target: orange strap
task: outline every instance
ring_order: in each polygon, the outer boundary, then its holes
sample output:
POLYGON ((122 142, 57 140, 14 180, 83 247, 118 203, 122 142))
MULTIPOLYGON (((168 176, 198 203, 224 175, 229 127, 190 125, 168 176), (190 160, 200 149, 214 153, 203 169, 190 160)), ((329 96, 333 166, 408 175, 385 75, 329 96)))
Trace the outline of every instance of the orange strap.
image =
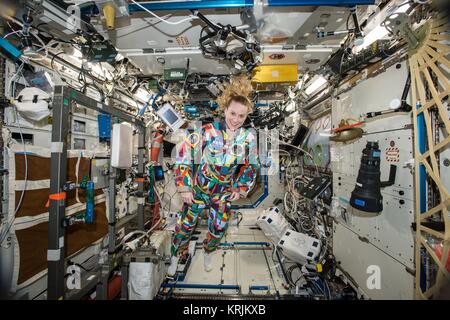
POLYGON ((135 178, 135 181, 138 182, 145 182, 145 178, 135 178))
POLYGON ((66 192, 60 192, 62 193, 51 194, 49 195, 49 199, 54 200, 59 200, 66 199, 66 192))
POLYGON ((50 200, 61 200, 66 199, 66 192, 60 192, 62 193, 51 194, 49 195, 49 199, 46 204, 45 207, 48 208, 50 204, 50 200))
POLYGON ((362 121, 349 125, 347 125, 333 129, 332 128, 331 132, 335 133, 348 129, 358 126, 365 124, 364 123, 364 121, 362 121))

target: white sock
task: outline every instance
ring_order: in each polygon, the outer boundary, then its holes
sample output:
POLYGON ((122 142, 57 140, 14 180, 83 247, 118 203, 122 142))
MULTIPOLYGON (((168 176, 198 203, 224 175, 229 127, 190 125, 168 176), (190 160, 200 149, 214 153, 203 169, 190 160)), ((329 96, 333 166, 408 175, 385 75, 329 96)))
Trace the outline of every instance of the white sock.
POLYGON ((204 268, 206 272, 210 272, 212 269, 212 258, 211 253, 204 251, 204 268))

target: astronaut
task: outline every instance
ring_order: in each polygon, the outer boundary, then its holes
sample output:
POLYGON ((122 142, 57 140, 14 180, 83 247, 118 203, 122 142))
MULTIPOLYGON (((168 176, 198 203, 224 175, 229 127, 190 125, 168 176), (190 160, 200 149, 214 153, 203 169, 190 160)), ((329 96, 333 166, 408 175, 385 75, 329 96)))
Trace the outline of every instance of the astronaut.
POLYGON ((228 86, 218 101, 224 112, 224 120, 203 125, 198 132, 186 133, 186 138, 181 144, 177 146, 176 167, 175 171, 177 188, 184 203, 180 219, 176 227, 172 242, 171 252, 172 256, 168 272, 169 277, 175 274, 179 258, 177 254, 180 247, 184 247, 188 242, 197 221, 198 215, 205 209, 209 209, 207 238, 203 241, 204 257, 204 269, 208 272, 212 270, 211 257, 210 253, 216 250, 227 228, 229 219, 231 202, 247 196, 254 186, 259 166, 256 135, 254 130, 241 128, 252 109, 253 105, 244 89, 245 85, 244 80, 240 79, 228 86), (197 160, 198 166, 191 164, 197 160))

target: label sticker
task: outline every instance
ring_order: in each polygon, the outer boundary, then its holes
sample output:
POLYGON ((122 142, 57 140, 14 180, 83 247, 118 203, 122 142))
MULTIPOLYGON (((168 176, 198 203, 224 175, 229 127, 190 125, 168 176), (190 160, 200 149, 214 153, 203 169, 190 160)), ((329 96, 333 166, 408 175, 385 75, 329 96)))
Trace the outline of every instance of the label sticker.
POLYGON ((387 147, 385 151, 386 157, 386 161, 389 162, 393 163, 397 163, 401 160, 399 159, 400 155, 400 151, 399 148, 395 147, 387 147))

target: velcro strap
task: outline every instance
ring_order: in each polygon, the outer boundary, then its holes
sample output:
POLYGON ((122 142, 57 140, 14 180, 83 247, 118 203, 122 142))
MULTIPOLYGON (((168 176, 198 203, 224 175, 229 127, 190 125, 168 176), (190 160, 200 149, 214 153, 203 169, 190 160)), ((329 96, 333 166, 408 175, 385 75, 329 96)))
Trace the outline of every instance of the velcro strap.
POLYGON ((61 250, 59 249, 55 249, 57 250, 48 250, 47 253, 47 261, 59 261, 61 258, 61 250))
POLYGON ((51 153, 62 153, 64 144, 62 143, 64 142, 52 142, 51 145, 50 150, 51 148, 51 153))
POLYGON ((60 192, 62 193, 50 194, 49 196, 49 200, 47 202, 45 207, 48 208, 50 204, 50 200, 61 200, 66 199, 66 192, 60 192))
POLYGON ((50 194, 49 197, 49 199, 54 200, 59 200, 66 199, 66 192, 62 192, 60 193, 50 194))

